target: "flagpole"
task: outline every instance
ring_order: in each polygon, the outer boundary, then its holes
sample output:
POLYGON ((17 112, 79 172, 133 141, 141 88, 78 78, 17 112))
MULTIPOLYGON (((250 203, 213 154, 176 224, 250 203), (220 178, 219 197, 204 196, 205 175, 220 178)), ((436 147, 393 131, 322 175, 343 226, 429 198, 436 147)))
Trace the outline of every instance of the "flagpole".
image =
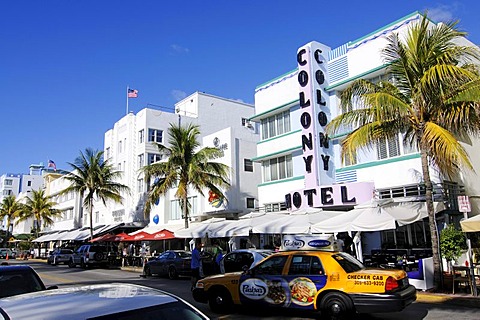
POLYGON ((128 93, 129 87, 127 84, 126 97, 126 115, 128 115, 129 107, 129 102, 128 93))

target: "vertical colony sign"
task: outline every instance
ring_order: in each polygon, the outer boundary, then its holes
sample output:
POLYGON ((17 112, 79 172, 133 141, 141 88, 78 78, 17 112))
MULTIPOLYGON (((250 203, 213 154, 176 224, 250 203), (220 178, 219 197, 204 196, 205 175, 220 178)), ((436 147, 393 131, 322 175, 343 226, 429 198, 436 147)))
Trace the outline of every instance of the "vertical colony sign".
POLYGON ((301 111, 300 122, 302 129, 302 141, 303 159, 305 171, 305 190, 293 191, 285 196, 287 208, 294 210, 309 207, 317 207, 339 205, 354 205, 357 199, 348 197, 349 189, 362 190, 362 199, 371 197, 371 184, 364 189, 366 183, 354 183, 350 185, 335 185, 335 172, 333 148, 330 144, 330 139, 324 130, 331 116, 328 98, 324 90, 328 86, 327 77, 327 61, 325 57, 331 49, 317 42, 311 42, 300 48, 297 53, 299 93, 299 102, 301 111))

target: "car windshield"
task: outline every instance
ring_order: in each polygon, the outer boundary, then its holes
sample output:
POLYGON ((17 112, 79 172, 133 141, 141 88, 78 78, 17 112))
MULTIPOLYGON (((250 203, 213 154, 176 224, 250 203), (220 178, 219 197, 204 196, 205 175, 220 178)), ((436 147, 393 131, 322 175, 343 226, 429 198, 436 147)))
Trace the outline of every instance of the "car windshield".
POLYGON ((176 252, 177 255, 181 258, 191 258, 191 253, 187 252, 185 252, 179 251, 181 252, 176 252))
POLYGON ((365 267, 359 260, 348 254, 344 253, 339 253, 337 254, 332 255, 332 258, 336 260, 341 267, 348 273, 355 272, 366 268, 365 267))

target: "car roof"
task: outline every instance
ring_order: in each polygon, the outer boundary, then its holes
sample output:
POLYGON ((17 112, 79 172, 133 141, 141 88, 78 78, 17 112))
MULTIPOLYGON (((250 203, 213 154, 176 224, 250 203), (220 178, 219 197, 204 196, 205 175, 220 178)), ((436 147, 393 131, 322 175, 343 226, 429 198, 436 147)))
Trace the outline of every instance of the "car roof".
POLYGON ((36 318, 40 314, 48 315, 48 319, 82 319, 159 305, 177 302, 183 300, 169 293, 156 289, 138 285, 125 283, 111 283, 109 284, 103 284, 76 286, 19 295, 6 298, 0 299, 0 308, 4 310, 9 317, 13 319, 29 319, 36 318))
POLYGON ((12 271, 20 271, 29 270, 33 271, 33 268, 28 265, 22 265, 18 264, 20 265, 0 265, 0 274, 5 271, 11 272, 12 271))
POLYGON ((241 252, 249 252, 266 253, 275 253, 275 251, 267 249, 237 249, 228 253, 241 252))

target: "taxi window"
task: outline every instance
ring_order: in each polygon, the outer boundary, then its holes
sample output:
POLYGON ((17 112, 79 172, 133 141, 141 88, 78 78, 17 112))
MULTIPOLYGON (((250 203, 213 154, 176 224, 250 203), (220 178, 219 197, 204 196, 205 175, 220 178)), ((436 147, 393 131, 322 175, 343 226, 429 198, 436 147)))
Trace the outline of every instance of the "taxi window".
POLYGON ((340 253, 332 255, 332 258, 335 259, 344 270, 346 273, 355 272, 364 269, 365 269, 364 265, 359 261, 350 255, 348 254, 343 253, 340 253))
POLYGON ((260 274, 277 275, 281 275, 285 264, 287 259, 287 256, 277 256, 269 259, 258 265, 254 268, 255 272, 256 273, 260 274))
POLYGON ((324 275, 323 267, 318 257, 314 256, 293 256, 292 261, 290 265, 288 275, 324 275))

